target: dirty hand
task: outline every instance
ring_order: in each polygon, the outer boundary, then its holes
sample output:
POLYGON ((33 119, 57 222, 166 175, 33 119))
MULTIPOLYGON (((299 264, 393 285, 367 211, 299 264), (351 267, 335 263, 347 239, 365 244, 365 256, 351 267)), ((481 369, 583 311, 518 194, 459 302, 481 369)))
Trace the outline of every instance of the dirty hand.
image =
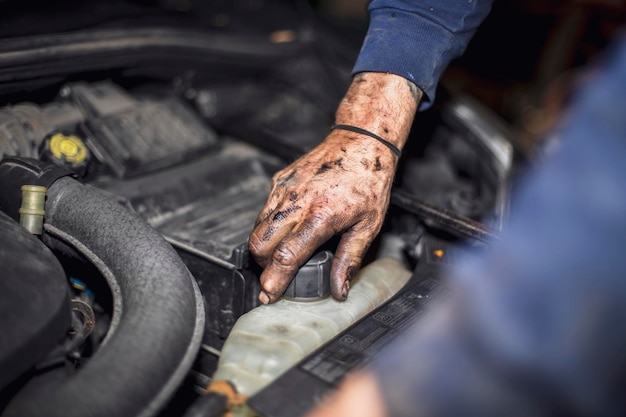
MULTIPOLYGON (((347 297, 350 279, 358 269, 371 242, 380 230, 388 205, 390 192, 398 157, 384 144, 366 135, 343 130, 333 130, 321 144, 275 175, 269 197, 258 218, 256 226, 249 238, 249 245, 251 253, 264 270, 260 278, 262 290, 258 299, 265 304, 276 301, 283 293, 298 270, 314 253, 317 248, 337 233, 342 234, 331 268, 331 292, 336 299, 343 300, 347 297)), ((396 75, 384 73, 363 73, 356 75, 337 112, 336 123, 360 127, 381 136, 401 149, 406 140, 421 94, 415 85, 396 75)))

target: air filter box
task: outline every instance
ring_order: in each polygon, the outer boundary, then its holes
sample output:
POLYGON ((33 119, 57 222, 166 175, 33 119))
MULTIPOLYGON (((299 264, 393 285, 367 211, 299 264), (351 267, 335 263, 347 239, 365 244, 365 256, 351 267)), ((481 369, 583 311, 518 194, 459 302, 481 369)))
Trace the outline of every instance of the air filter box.
POLYGON ((102 181, 93 184, 120 197, 136 212, 145 219, 175 247, 196 279, 205 298, 207 313, 205 343, 219 349, 238 317, 259 304, 257 298, 259 292, 258 267, 249 259, 247 239, 254 226, 256 219, 269 193, 272 173, 280 167, 278 161, 244 144, 232 142, 226 144, 220 149, 188 163, 131 179, 102 181))

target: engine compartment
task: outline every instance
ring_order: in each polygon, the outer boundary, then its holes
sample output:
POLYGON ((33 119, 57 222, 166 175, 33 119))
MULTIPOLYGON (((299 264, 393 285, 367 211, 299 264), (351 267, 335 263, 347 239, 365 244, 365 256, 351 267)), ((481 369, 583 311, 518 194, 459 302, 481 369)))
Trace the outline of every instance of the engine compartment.
MULTIPOLYGON (((349 82, 351 62, 359 47, 332 27, 306 21, 287 42, 252 34, 182 28, 176 23, 128 29, 110 22, 101 27, 48 36, 13 37, 0 49, 0 177, 3 245, 0 251, 6 283, 19 282, 36 289, 40 283, 24 284, 22 271, 31 265, 36 238, 25 234, 26 244, 15 239, 24 177, 48 187, 42 249, 50 263, 32 275, 61 275, 67 291, 45 294, 66 313, 55 321, 56 330, 42 341, 32 342, 39 352, 22 352, 21 366, 0 384, 0 415, 57 415, 37 407, 52 403, 59 415, 72 408, 77 415, 183 415, 213 379, 221 350, 238 318, 257 307, 259 269, 248 253, 247 238, 266 199, 273 173, 322 140, 332 122, 335 106, 349 82), (68 394, 81 392, 81 378, 90 373, 100 381, 92 397, 102 401, 83 405, 80 399, 65 404, 68 397, 38 394, 53 386, 64 386, 68 394), (319 43, 330 42, 333 47, 320 54, 319 43), (329 60, 328 54, 340 54, 341 59, 329 60), (146 390, 127 390, 141 384, 146 390), (166 344, 178 353, 166 352, 166 344)), ((442 96, 439 105, 418 116, 420 128, 402 160, 395 186, 410 203, 392 204, 383 229, 369 253, 366 264, 386 256, 396 259, 410 272, 426 260, 425 241, 482 248, 486 240, 468 236, 463 224, 496 232, 505 226, 513 151, 507 131, 489 111, 467 97, 442 96)), ((0 364, 8 363, 14 350, 1 345, 0 364)), ((18 326, 11 338, 25 344, 30 340, 18 326)), ((0 305, 7 305, 12 293, 2 290, 0 305)), ((41 321, 25 309, 22 318, 41 321)), ((321 248, 332 251, 335 243, 332 239, 321 248)))

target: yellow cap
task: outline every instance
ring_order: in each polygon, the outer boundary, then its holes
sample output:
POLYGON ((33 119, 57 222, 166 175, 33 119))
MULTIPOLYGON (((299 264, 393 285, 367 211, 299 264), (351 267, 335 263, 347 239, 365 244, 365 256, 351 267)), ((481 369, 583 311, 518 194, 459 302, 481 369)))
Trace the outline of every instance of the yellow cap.
POLYGON ((58 159, 64 161, 74 164, 79 164, 85 161, 88 155, 88 150, 85 144, 81 139, 74 135, 65 135, 61 133, 57 133, 50 138, 49 145, 50 150, 53 156, 58 159))

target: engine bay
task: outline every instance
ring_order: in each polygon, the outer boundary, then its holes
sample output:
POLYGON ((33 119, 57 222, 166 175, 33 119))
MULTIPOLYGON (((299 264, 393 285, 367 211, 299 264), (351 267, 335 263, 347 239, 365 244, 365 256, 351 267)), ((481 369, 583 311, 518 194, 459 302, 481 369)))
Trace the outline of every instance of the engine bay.
MULTIPOLYGON (((268 194, 273 174, 321 141, 332 123, 335 106, 349 83, 351 64, 359 46, 335 28, 313 20, 285 20, 287 29, 268 31, 270 36, 217 29, 182 28, 178 17, 170 24, 168 20, 128 28, 124 20, 53 35, 12 36, 0 49, 0 230, 4 238, 0 252, 3 273, 0 301, 4 339, 0 347, 0 415, 77 415, 120 416, 193 415, 194 406, 212 383, 225 346, 239 318, 259 308, 259 267, 248 253, 247 240, 268 194), (34 235, 18 224, 25 211, 25 186, 46 187, 42 232, 34 235)), ((397 173, 392 202, 382 231, 369 252, 364 267, 386 258, 395 259, 405 280, 428 264, 428 279, 435 279, 446 263, 454 262, 454 247, 461 244, 481 251, 505 227, 514 150, 507 129, 492 113, 471 98, 442 94, 438 105, 419 115, 419 132, 415 132, 397 173)), ((382 300, 326 338, 336 340, 342 331, 385 304, 382 300)), ((288 400, 270 392, 270 401, 279 404, 288 400)), ((332 252, 337 243, 333 239, 320 249, 332 252)), ((296 320, 284 314, 278 327, 296 320)))

